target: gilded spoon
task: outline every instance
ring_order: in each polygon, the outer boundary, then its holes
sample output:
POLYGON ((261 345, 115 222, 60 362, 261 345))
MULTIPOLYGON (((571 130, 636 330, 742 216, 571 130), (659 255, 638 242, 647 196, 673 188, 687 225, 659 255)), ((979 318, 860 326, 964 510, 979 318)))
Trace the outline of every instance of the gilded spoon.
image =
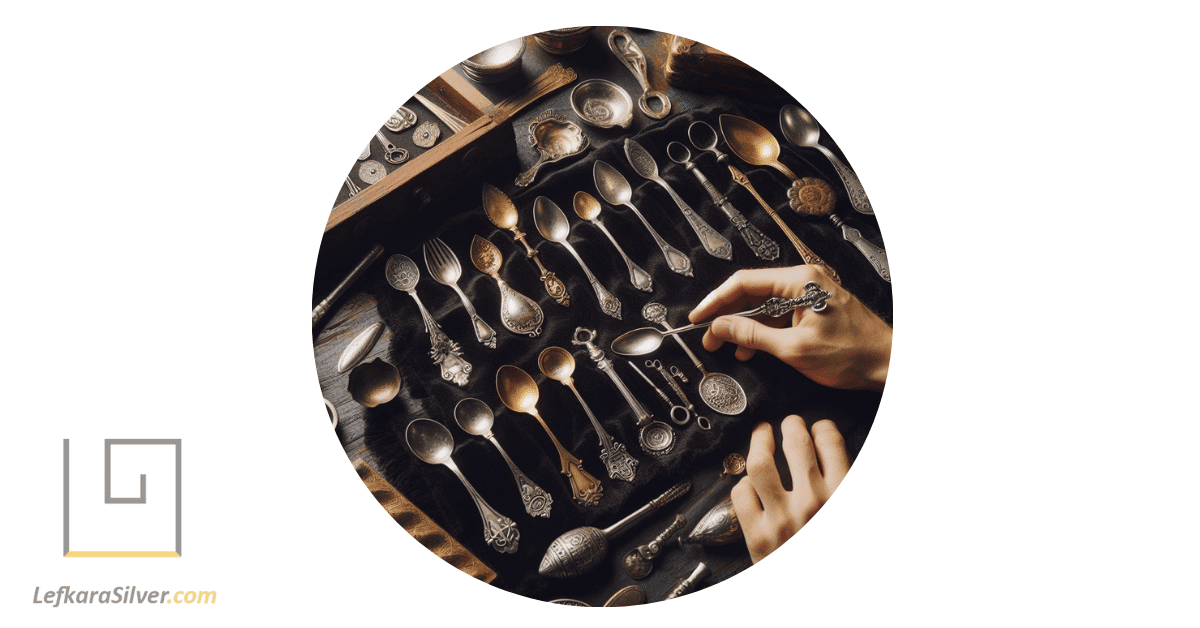
POLYGON ((472 241, 470 256, 472 262, 478 270, 492 277, 497 283, 501 295, 500 306, 500 320, 505 327, 514 333, 527 334, 533 338, 540 334, 544 315, 537 303, 510 287, 499 275, 502 262, 502 254, 490 241, 475 235, 472 241))

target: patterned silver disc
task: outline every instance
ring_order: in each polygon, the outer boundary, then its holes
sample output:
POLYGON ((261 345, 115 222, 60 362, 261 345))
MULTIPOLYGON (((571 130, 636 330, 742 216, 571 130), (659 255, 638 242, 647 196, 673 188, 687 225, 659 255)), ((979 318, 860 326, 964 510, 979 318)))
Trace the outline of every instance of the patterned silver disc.
POLYGON ((435 122, 425 122, 418 126, 413 134, 413 142, 418 146, 424 148, 432 147, 440 137, 440 129, 435 122))
POLYGON ((393 132, 399 132, 412 126, 416 123, 417 117, 415 113, 405 107, 400 107, 395 113, 391 115, 384 125, 388 129, 393 132))
POLYGON ((380 162, 373 160, 368 160, 360 164, 358 171, 358 175, 361 180, 368 184, 373 184, 378 182, 384 178, 387 174, 386 167, 380 162))
POLYGON ((653 455, 664 455, 671 451, 675 443, 675 437, 674 430, 668 425, 660 421, 654 421, 641 429, 639 433, 639 443, 645 451, 653 455))
POLYGON ((747 405, 747 397, 739 383, 730 376, 720 373, 709 373, 703 377, 700 386, 700 395, 703 401, 712 409, 722 414, 735 415, 744 411, 747 405))

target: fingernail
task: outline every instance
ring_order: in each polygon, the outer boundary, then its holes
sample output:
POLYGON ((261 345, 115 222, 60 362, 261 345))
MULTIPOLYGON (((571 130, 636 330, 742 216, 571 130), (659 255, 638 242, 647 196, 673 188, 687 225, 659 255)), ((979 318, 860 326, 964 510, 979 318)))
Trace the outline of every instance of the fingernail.
POLYGON ((731 322, 727 319, 722 317, 713 322, 711 329, 714 335, 726 337, 730 334, 732 326, 731 322))

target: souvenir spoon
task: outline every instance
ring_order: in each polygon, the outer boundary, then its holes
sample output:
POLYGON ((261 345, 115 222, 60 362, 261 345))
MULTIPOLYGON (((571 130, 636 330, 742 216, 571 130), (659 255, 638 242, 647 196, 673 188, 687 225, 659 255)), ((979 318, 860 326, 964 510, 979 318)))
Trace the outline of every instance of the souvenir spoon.
POLYGON ((470 253, 471 260, 478 270, 492 277, 497 283, 500 293, 500 320, 505 327, 515 333, 528 334, 531 338, 540 335, 544 314, 537 303, 510 287, 499 275, 502 262, 502 256, 499 250, 489 241, 475 234, 472 241, 470 253))
POLYGON ((690 277, 692 276, 692 266, 689 256, 671 246, 658 234, 641 213, 631 202, 632 188, 625 178, 612 166, 598 159, 593 168, 594 179, 598 192, 605 201, 613 205, 623 205, 630 208, 648 231, 659 247, 670 269, 674 272, 690 277))
POLYGON ((671 102, 665 93, 652 89, 649 83, 647 72, 648 67, 646 57, 627 30, 617 28, 611 31, 608 37, 608 44, 611 50, 617 57, 636 78, 643 91, 638 100, 639 107, 644 114, 655 119, 661 119, 667 116, 671 110, 671 102), (660 108, 654 109, 651 105, 651 101, 658 101, 660 108))
POLYGON ((485 182, 482 189, 482 205, 490 221, 498 228, 512 231, 514 239, 521 243, 525 249, 527 257, 533 260, 540 272, 540 278, 548 295, 561 305, 569 306, 570 296, 564 283, 543 266, 536 250, 527 243, 524 233, 518 227, 518 212, 511 199, 496 187, 485 182))
MULTIPOLYGON (((678 335, 671 335, 693 362, 694 366, 702 373, 702 379, 699 385, 700 398, 713 410, 726 415, 736 415, 745 410, 747 403, 746 393, 735 379, 725 374, 708 372, 699 359, 686 345, 678 335)), ((671 328, 666 322, 667 307, 657 303, 649 303, 642 309, 643 317, 662 326, 670 332, 671 328)))
POLYGON ((675 434, 671 426, 661 421, 653 420, 653 415, 640 404, 617 373, 611 360, 592 342, 596 336, 595 330, 577 327, 571 344, 583 346, 587 349, 589 356, 601 371, 607 374, 633 411, 636 418, 636 424, 639 428, 639 443, 644 451, 653 455, 664 455, 670 452, 675 442, 675 434))
POLYGON ((411 259, 401 254, 395 254, 388 259, 385 269, 385 274, 390 285, 395 289, 407 292, 416 303, 425 324, 425 329, 429 333, 432 348, 430 353, 434 363, 440 366, 442 378, 461 386, 465 386, 472 367, 462 356, 461 347, 447 336, 419 299, 415 289, 420 277, 419 269, 411 259))
POLYGON ((540 196, 535 199, 533 211, 535 224, 540 233, 548 240, 555 242, 567 249, 580 265, 593 288, 603 312, 619 320, 621 319, 621 305, 618 299, 604 288, 569 242, 570 226, 567 218, 560 208, 547 197, 540 196))
POLYGON ((650 275, 632 261, 605 226, 597 219, 602 209, 599 201, 586 192, 581 191, 574 194, 573 203, 576 214, 582 219, 597 227, 609 240, 614 246, 624 261, 629 272, 631 282, 635 288, 647 292, 653 292, 652 279, 650 275))
MULTIPOLYGON (((611 349, 619 355, 628 356, 644 355, 657 350, 666 336, 708 327, 713 321, 707 321, 661 331, 652 327, 640 328, 623 334, 612 343, 611 349)), ((814 282, 810 282, 805 285, 806 292, 803 296, 790 299, 781 297, 770 297, 760 307, 731 315, 747 317, 763 314, 773 317, 782 316, 801 306, 808 306, 814 312, 823 311, 827 306, 827 300, 830 295, 814 282)))
POLYGON ((738 230, 743 239, 759 258, 767 260, 775 260, 779 254, 779 246, 745 218, 715 187, 691 161, 690 151, 682 143, 673 141, 668 144, 667 149, 668 155, 671 160, 682 165, 693 174, 708 193, 714 204, 718 206, 723 211, 738 230))
POLYGON ((494 416, 490 407, 481 400, 474 398, 464 398, 455 407, 454 414, 457 424, 467 433, 485 438, 498 450, 510 469, 517 485, 526 511, 529 515, 539 517, 549 517, 552 501, 551 496, 532 481, 518 468, 495 438, 491 430, 494 422, 494 416))
POLYGON ((819 143, 821 133, 819 125, 809 112, 795 105, 785 105, 780 111, 780 124, 783 135, 787 141, 798 147, 814 148, 821 152, 830 162, 846 187, 853 208, 861 213, 873 215, 873 209, 865 191, 857 175, 848 167, 831 151, 819 143))
POLYGON ((749 192, 772 219, 793 245, 806 264, 824 267, 825 272, 837 283, 841 284, 840 277, 836 271, 799 239, 792 229, 787 225, 770 204, 764 200, 744 174, 729 162, 729 156, 717 149, 718 137, 716 130, 704 121, 697 121, 688 126, 688 137, 693 146, 699 150, 710 152, 714 154, 718 162, 726 166, 735 182, 749 192))
POLYGON ((602 495, 602 487, 599 481, 584 470, 581 461, 565 449, 552 432, 539 413, 536 407, 539 397, 539 391, 536 383, 524 370, 512 365, 503 365, 496 371, 496 386, 499 397, 506 407, 513 411, 531 415, 538 421, 552 441, 560 457, 561 473, 567 476, 572 489, 574 499, 583 505, 597 505, 602 495))
POLYGON ((411 451, 424 462, 431 464, 440 464, 450 469, 460 480, 472 498, 483 520, 485 542, 494 549, 503 553, 516 553, 518 545, 519 532, 515 523, 510 519, 500 514, 482 498, 454 463, 451 456, 454 449, 453 437, 447 429, 438 422, 425 418, 419 418, 410 422, 405 432, 406 441, 411 451))
POLYGON ((601 459, 604 463, 611 478, 627 481, 633 481, 638 463, 626 450, 624 445, 615 441, 604 429, 576 388, 572 377, 575 367, 575 362, 571 353, 559 347, 548 347, 540 355, 538 361, 539 369, 549 378, 558 381, 570 389, 581 405, 592 424, 601 444, 601 459))
POLYGON ((627 138, 624 142, 624 149, 627 159, 636 172, 644 178, 653 181, 665 189, 674 201, 698 237, 704 249, 713 256, 727 260, 732 260, 732 244, 699 216, 674 190, 668 183, 659 176, 659 171, 656 163, 648 151, 635 141, 627 138))
POLYGON ((691 486, 687 480, 674 486, 639 509, 612 525, 604 529, 587 526, 576 528, 564 533, 551 543, 540 563, 539 574, 552 578, 567 578, 582 575, 592 570, 602 562, 608 553, 608 540, 648 513, 665 505, 688 492, 691 486))
POLYGON ((525 187, 531 184, 540 168, 545 165, 576 155, 586 150, 590 141, 583 133, 580 127, 554 111, 549 109, 532 120, 529 126, 529 143, 539 151, 539 158, 530 169, 520 174, 515 181, 516 186, 525 187))

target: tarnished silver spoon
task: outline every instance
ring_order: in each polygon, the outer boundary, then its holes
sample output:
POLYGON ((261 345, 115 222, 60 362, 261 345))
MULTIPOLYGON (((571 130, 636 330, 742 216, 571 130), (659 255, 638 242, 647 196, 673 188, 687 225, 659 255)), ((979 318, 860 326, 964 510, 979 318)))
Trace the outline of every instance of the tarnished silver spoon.
POLYGON ((510 468, 526 511, 530 516, 549 517, 552 501, 551 496, 525 475, 511 459, 495 438, 491 430, 494 422, 494 414, 487 404, 477 398, 465 398, 456 405, 454 413, 457 424, 467 433, 483 437, 494 445, 510 468))
POLYGON ((819 124, 806 110, 794 105, 785 105, 780 112, 780 122, 782 133, 787 141, 796 146, 804 148, 816 148, 828 159, 846 187, 853 208, 861 213, 873 215, 873 209, 863 186, 855 173, 848 167, 831 151, 819 143, 821 133, 819 124))

